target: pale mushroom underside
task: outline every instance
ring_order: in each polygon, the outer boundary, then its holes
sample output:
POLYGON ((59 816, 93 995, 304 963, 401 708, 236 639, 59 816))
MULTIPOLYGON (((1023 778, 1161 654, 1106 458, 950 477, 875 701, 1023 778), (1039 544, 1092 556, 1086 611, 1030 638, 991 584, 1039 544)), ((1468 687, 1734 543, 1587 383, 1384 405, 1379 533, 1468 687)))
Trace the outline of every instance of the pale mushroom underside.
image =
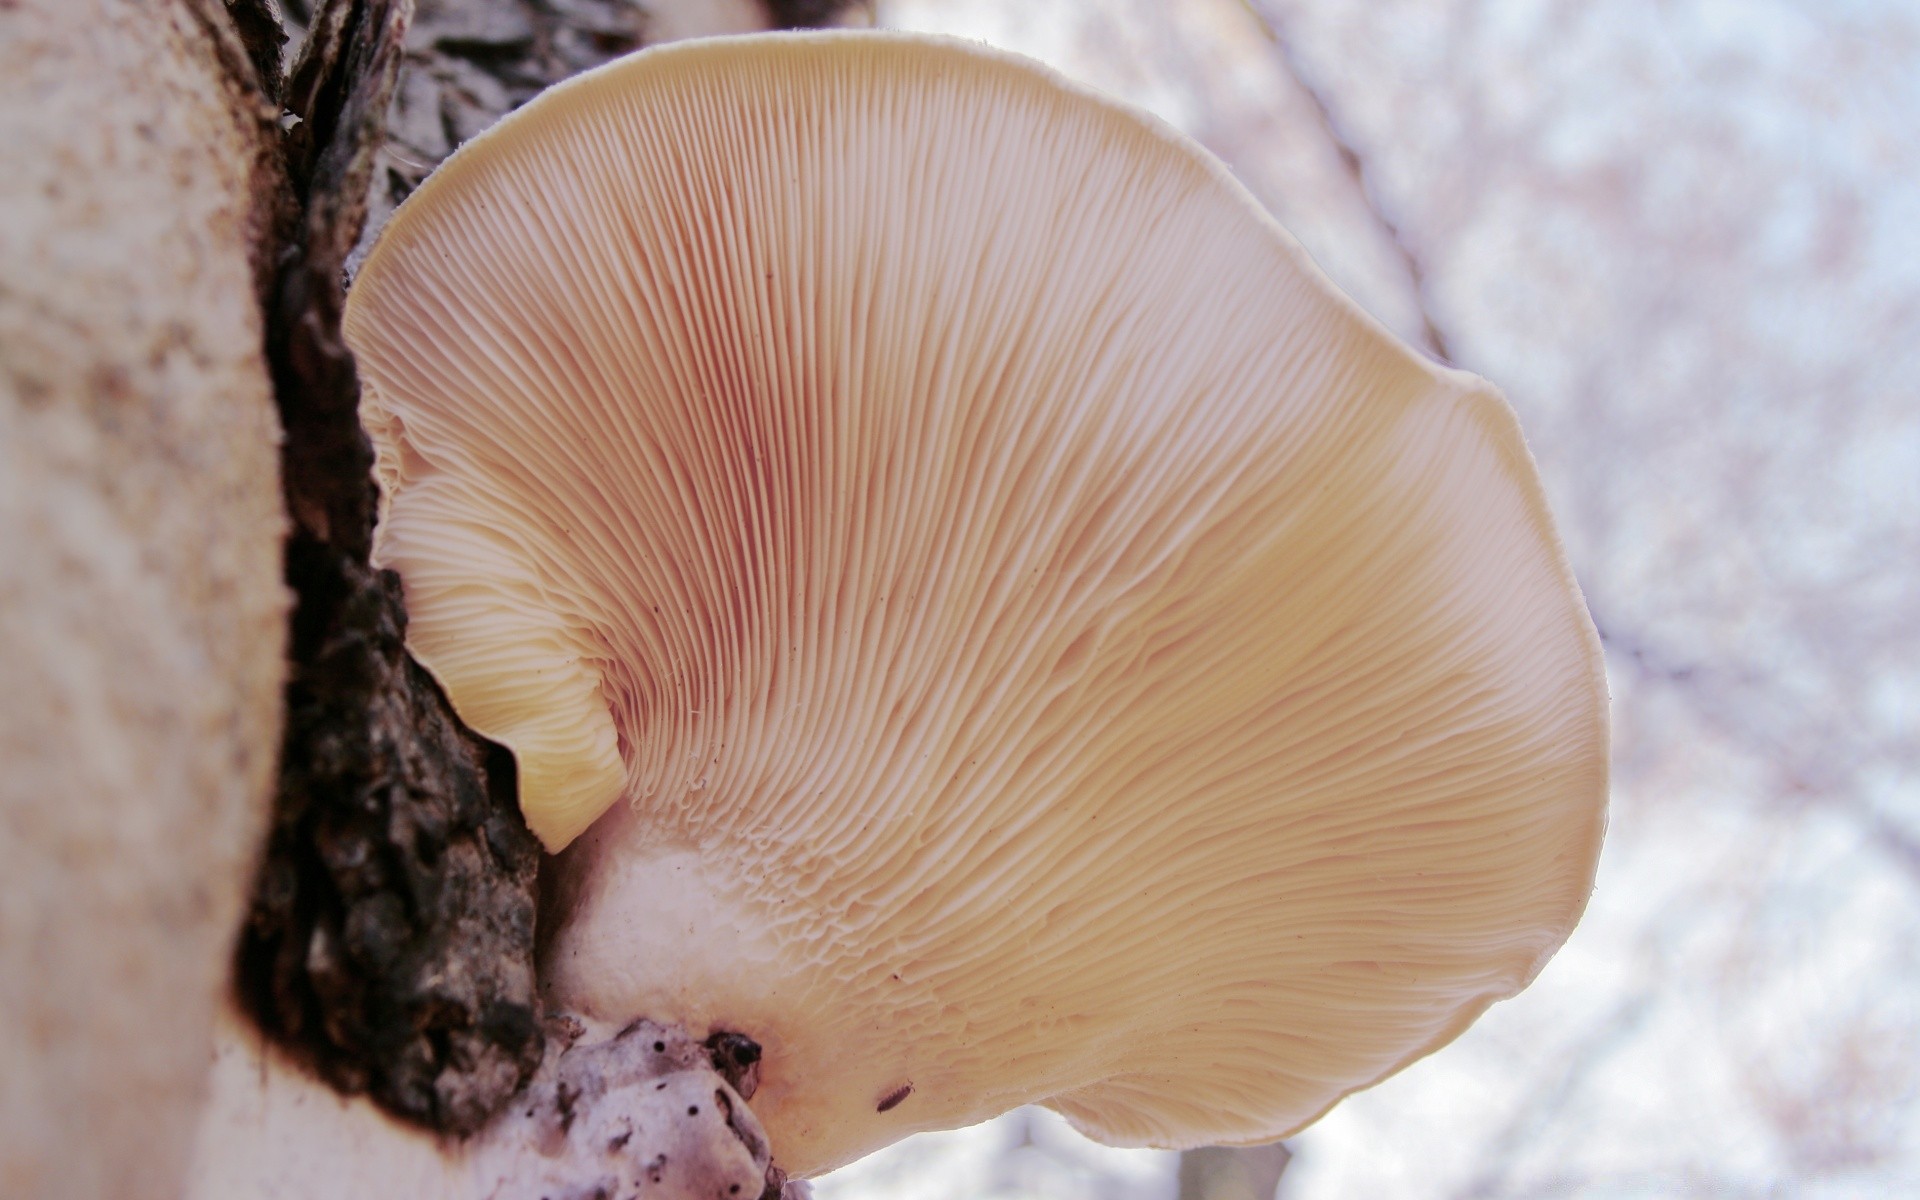
POLYGON ((556 850, 608 815, 571 853, 549 974, 558 1000, 612 1021, 636 1014, 751 1033, 769 1049, 759 1111, 782 1163, 809 1174, 901 1136, 1041 1099, 1104 1141, 1172 1145, 1275 1138, 1457 1034, 1488 1004, 1523 987, 1570 931, 1587 897, 1605 812, 1606 701, 1597 645, 1511 411, 1486 383, 1422 360, 1341 296, 1215 161, 1158 124, 1013 57, 935 38, 844 33, 715 41, 651 50, 560 86, 457 155, 394 219, 355 286, 347 314, 386 501, 377 555, 406 579, 411 645, 473 726, 515 750, 528 822, 556 850))

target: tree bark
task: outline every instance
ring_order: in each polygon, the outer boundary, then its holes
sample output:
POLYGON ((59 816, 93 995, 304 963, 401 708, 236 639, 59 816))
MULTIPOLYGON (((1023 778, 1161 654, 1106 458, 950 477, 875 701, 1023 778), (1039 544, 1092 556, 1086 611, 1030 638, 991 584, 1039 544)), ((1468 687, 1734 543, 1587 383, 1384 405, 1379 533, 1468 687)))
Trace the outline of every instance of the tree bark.
POLYGON ((254 58, 267 61, 265 96, 284 110, 281 158, 291 217, 275 253, 277 269, 266 305, 265 346, 284 427, 283 486, 291 522, 285 576, 295 595, 280 776, 271 830, 236 962, 241 997, 256 1022, 343 1092, 367 1092, 396 1115, 444 1132, 471 1134, 504 1105, 538 1066, 543 1049, 532 963, 538 847, 517 816, 510 769, 484 769, 495 749, 463 729, 433 682, 404 653, 405 614, 398 580, 368 564, 375 507, 369 444, 357 421, 357 377, 339 331, 346 259, 360 236, 412 8, 408 0, 339 0, 318 8, 284 88, 276 95, 270 21, 255 22, 254 58))
POLYGON ((254 69, 218 4, 177 0, 36 0, 0 4, 0 682, 0 1194, 25 1197, 176 1196, 204 1083, 209 1027, 227 979, 226 956, 271 789, 288 606, 279 563, 285 520, 277 478, 278 428, 263 354, 259 291, 275 219, 274 125, 249 82, 254 69))

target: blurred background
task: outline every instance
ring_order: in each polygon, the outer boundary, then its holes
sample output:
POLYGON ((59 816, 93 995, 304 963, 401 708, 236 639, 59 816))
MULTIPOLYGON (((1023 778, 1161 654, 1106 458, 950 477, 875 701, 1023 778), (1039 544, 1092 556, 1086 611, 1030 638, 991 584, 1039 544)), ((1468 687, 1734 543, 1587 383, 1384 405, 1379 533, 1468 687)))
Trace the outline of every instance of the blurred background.
POLYGON ((1920 377, 1920 3, 1895 0, 876 0, 873 23, 986 39, 1146 107, 1210 147, 1358 301, 1407 339, 1502 385, 1520 414, 1608 652, 1615 711, 1614 815, 1597 889, 1585 922, 1537 983, 1436 1056, 1343 1105, 1280 1149, 1182 1156, 1094 1147, 1036 1109, 967 1131, 919 1137, 820 1181, 821 1200, 1264 1200, 1274 1181, 1285 1198, 1920 1197, 1920 377))

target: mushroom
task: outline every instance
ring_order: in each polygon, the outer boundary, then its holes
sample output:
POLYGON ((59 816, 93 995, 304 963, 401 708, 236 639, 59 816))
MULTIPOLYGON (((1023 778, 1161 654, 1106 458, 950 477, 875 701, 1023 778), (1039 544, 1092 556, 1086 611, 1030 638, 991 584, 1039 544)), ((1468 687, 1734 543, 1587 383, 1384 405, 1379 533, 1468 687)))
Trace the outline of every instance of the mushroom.
POLYGON ((471 725, 514 750, 527 821, 559 859, 543 973, 554 1004, 613 1027, 638 1016, 754 1038, 764 1049, 756 1108, 782 1166, 810 1176, 900 1137, 1040 1101, 1110 1144, 1177 1146, 1276 1139, 1458 1035, 1488 1005, 1525 987, 1570 932, 1588 896, 1605 816, 1606 698, 1600 651, 1512 412, 1490 385, 1409 350, 1338 292, 1217 162, 1166 126, 1018 57, 942 38, 843 32, 725 39, 648 50, 556 87, 456 154, 397 214, 363 268, 346 312, 384 497, 377 556, 405 577, 412 647, 471 725))

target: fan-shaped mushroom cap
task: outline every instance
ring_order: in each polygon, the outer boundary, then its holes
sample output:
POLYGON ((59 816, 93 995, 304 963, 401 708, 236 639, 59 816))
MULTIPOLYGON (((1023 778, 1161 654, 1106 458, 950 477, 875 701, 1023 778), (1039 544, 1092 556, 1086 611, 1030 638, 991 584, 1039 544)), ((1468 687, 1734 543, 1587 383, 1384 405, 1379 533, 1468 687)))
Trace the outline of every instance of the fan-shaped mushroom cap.
POLYGON ((1483 381, 1425 362, 1344 299, 1214 160, 1163 126, 1017 58, 946 40, 846 33, 728 40, 650 50, 558 87, 455 156, 397 215, 362 272, 347 312, 387 504, 378 555, 406 578, 413 646, 471 724, 515 750, 528 821, 556 849, 608 814, 569 854, 548 971, 559 1000, 608 1021, 639 1015, 749 1033, 767 1049, 757 1108, 783 1165, 811 1174, 917 1129, 956 1125, 1039 1099, 1107 1142, 1172 1145, 1275 1138, 1445 1041, 1533 976, 1577 920, 1592 878, 1605 805, 1605 696, 1598 647, 1510 409, 1483 381))

